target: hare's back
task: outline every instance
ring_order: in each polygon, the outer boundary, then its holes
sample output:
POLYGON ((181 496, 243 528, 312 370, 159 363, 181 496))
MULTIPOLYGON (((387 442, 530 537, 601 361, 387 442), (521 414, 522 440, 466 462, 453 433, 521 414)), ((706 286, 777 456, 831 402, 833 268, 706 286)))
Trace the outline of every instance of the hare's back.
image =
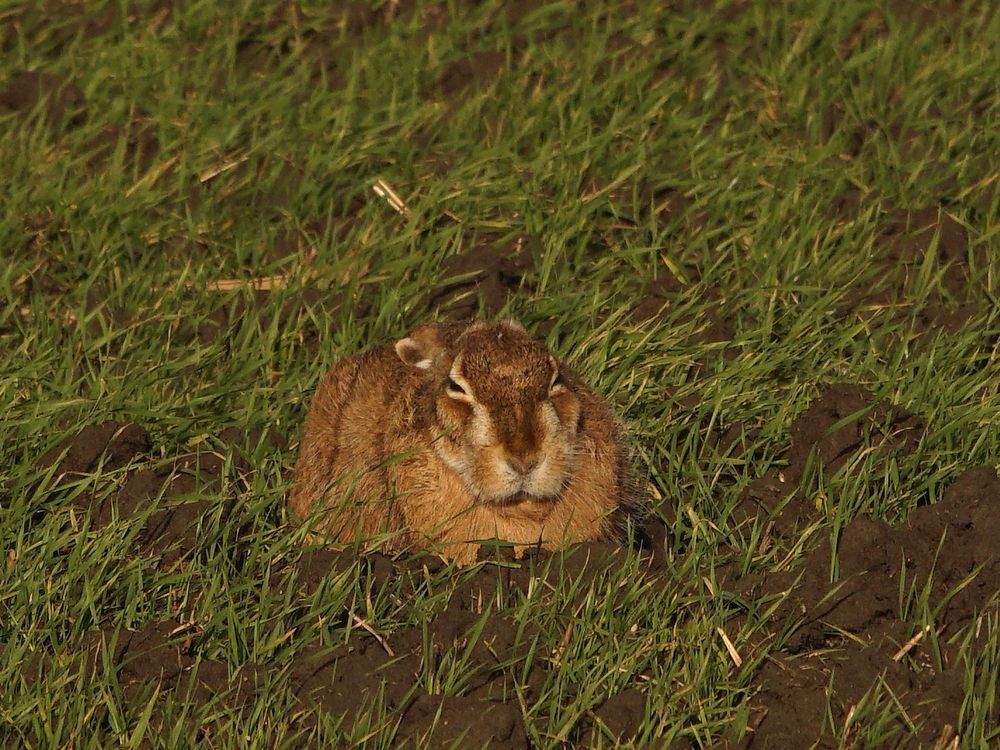
POLYGON ((309 419, 320 420, 336 431, 341 444, 359 441, 370 444, 380 442, 373 439, 386 430, 393 421, 393 407, 399 396, 405 373, 398 358, 390 347, 385 347, 362 354, 354 355, 337 362, 326 375, 317 392, 309 419))
POLYGON ((296 469, 291 501, 293 511, 300 515, 307 513, 324 494, 331 481, 341 476, 376 465, 386 458, 382 454, 395 421, 392 416, 393 403, 399 392, 398 358, 391 349, 385 348, 347 357, 336 362, 326 374, 317 389, 307 416, 296 469))

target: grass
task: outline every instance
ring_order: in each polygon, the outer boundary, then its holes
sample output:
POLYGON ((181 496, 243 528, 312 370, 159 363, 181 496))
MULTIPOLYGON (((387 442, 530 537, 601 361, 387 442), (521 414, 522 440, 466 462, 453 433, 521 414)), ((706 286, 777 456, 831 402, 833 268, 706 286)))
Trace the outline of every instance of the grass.
MULTIPOLYGON (((758 642, 770 604, 750 601, 744 629, 727 631, 746 662, 737 668, 717 634, 739 607, 710 584, 727 564, 749 573, 790 567, 860 514, 896 522, 971 465, 1000 465, 998 176, 1000 20, 986 2, 955 2, 929 19, 858 0, 803 2, 630 3, 551 3, 518 19, 506 19, 498 3, 440 2, 448 22, 428 33, 418 12, 386 26, 380 12, 364 30, 334 21, 325 3, 215 3, 192 0, 162 13, 158 4, 87 3, 44 18, 27 3, 0 4, 0 78, 36 68, 76 83, 86 100, 86 117, 76 127, 47 123, 41 111, 1 115, 0 404, 0 543, 9 560, 0 579, 0 737, 34 747, 188 746, 186 711, 222 746, 292 747, 302 728, 286 675, 292 655, 317 638, 330 645, 349 639, 353 611, 385 633, 431 620, 446 607, 457 575, 447 568, 372 588, 356 563, 307 595, 282 578, 301 548, 285 517, 288 476, 311 391, 335 358, 397 337, 427 315, 421 300, 443 277, 442 260, 484 239, 525 234, 538 239, 533 270, 504 310, 537 331, 615 404, 648 471, 655 512, 668 520, 665 579, 652 582, 636 573, 636 557, 596 578, 564 579, 488 607, 538 630, 520 671, 547 660, 574 622, 572 635, 535 695, 517 694, 530 740, 538 748, 585 742, 587 724, 607 696, 638 686, 648 702, 633 744, 679 740, 704 748, 746 725, 753 670, 774 646, 758 642), (292 442, 282 449, 246 437, 252 472, 227 464, 211 499, 239 498, 233 517, 206 521, 196 553, 181 567, 166 568, 132 550, 138 524, 125 518, 97 530, 69 502, 78 493, 109 494, 125 480, 125 469, 102 470, 58 490, 35 467, 36 458, 87 424, 111 418, 140 422, 164 459, 208 443, 225 428, 277 430, 292 442), (861 455, 837 474, 805 479, 806 498, 823 509, 820 527, 758 555, 761 528, 737 527, 731 516, 743 488, 788 446, 791 419, 830 381, 856 383, 926 419, 928 431, 908 456, 861 455), (259 666, 269 682, 244 720, 212 704, 190 707, 179 696, 127 698, 113 678, 90 679, 67 666, 54 681, 30 684, 20 678, 38 653, 69 659, 86 632, 110 620, 127 628, 170 617, 198 625, 204 658, 259 666), (919 311, 837 314, 874 275, 885 212, 939 206, 969 231, 975 317, 950 335, 912 333, 919 311), (449 95, 437 83, 455 60, 483 50, 500 50, 505 72, 449 95), (121 140, 106 160, 90 163, 94 139, 109 125, 157 140, 148 159, 132 159, 121 140), (627 314, 649 284, 670 274, 684 283, 654 322, 637 322, 627 314), (736 424, 748 435, 740 449, 725 455, 711 438, 736 424), (652 207, 667 188, 684 197, 683 209, 658 220, 652 207), (404 216, 371 190, 382 178, 409 208, 404 216), (699 334, 719 319, 732 326, 726 343, 699 334), (266 296, 251 290, 254 278, 287 277, 266 296), (153 704, 161 705, 169 732, 151 730, 153 704), (210 333, 219 309, 229 311, 220 335, 210 333)), ((996 610, 951 642, 967 641, 961 747, 985 747, 995 740, 996 610)), ((315 742, 393 747, 394 720, 377 704, 352 729, 317 711, 315 742)), ((863 743, 901 731, 891 693, 874 688, 843 736, 863 743)), ((935 294, 954 304, 933 257, 915 268, 900 297, 918 307, 935 294)), ((464 654, 457 648, 423 672, 423 689, 461 694, 464 654)), ((913 633, 929 622, 937 602, 907 604, 913 633)))

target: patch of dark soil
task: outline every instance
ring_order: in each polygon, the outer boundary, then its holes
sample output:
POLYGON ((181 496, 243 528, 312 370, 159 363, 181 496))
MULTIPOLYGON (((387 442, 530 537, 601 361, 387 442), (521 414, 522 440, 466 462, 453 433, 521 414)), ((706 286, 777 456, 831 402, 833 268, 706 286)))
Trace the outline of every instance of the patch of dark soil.
MULTIPOLYGON (((358 36, 377 27, 390 25, 398 19, 412 14, 418 4, 413 0, 386 3, 380 7, 375 7, 370 3, 363 0, 352 0, 348 2, 338 3, 330 18, 336 26, 342 27, 349 36, 358 36)), ((421 17, 432 19, 443 12, 438 3, 430 3, 427 8, 421 11, 421 17)))
MULTIPOLYGON (((297 3, 278 6, 269 17, 254 20, 244 28, 236 49, 235 72, 239 77, 264 78, 272 71, 291 62, 307 68, 312 85, 324 84, 328 91, 338 90, 346 84, 345 62, 349 59, 351 44, 364 44, 369 36, 394 24, 417 22, 420 34, 427 34, 442 28, 448 20, 448 9, 445 3, 417 3, 412 0, 385 3, 377 7, 368 2, 353 0, 310 9, 297 3)), ((214 84, 221 93, 227 85, 227 77, 223 74, 214 84)))
MULTIPOLYGON (((516 0, 499 4, 492 26, 507 24, 514 32, 514 42, 519 47, 540 44, 553 39, 571 26, 571 17, 565 6, 558 3, 540 2, 529 0, 516 0)), ((623 11, 625 6, 632 3, 618 3, 619 12, 623 11)))
POLYGON ((838 49, 840 57, 845 60, 851 56, 857 50, 864 47, 873 39, 882 37, 890 30, 886 19, 879 9, 875 9, 860 17, 845 38, 841 40, 838 49))
MULTIPOLYGON (((752 737, 735 746, 743 748, 798 747, 841 748, 828 731, 823 731, 828 691, 832 694, 833 720, 843 726, 848 714, 882 680, 897 697, 910 720, 919 723, 915 738, 908 734, 901 720, 895 728, 895 740, 879 746, 900 747, 938 747, 937 740, 946 737, 957 720, 962 701, 961 677, 958 670, 950 669, 939 672, 916 671, 891 658, 892 650, 881 644, 830 655, 768 661, 758 675, 759 692, 754 704, 767 710, 752 719, 757 725, 752 737)), ((892 700, 884 690, 881 695, 881 704, 892 700)))
POLYGON ((449 4, 445 2, 418 2, 418 0, 400 0, 392 11, 394 15, 391 20, 399 19, 407 21, 416 20, 420 27, 427 32, 440 30, 446 27, 451 20, 449 4))
POLYGON ((286 159, 276 159, 257 171, 257 186, 247 191, 246 195, 240 197, 245 199, 246 205, 272 216, 282 215, 293 208, 300 188, 307 181, 306 174, 299 165, 286 159))
POLYGON ((799 490, 799 484, 814 461, 828 475, 832 475, 865 448, 874 447, 880 452, 889 451, 910 452, 923 434, 924 424, 922 419, 884 401, 878 401, 862 387, 849 384, 835 384, 826 387, 819 397, 792 422, 791 446, 780 458, 786 465, 773 468, 747 486, 742 495, 741 505, 736 510, 737 517, 752 518, 762 513, 775 519, 777 531, 783 532, 815 514, 799 490))
POLYGON ((283 40, 277 45, 271 39, 270 50, 281 55, 300 54, 303 61, 313 67, 312 79, 315 84, 324 77, 330 90, 340 89, 347 81, 340 63, 341 59, 350 55, 350 45, 363 45, 369 37, 394 25, 415 24, 417 36, 424 37, 447 26, 450 10, 447 3, 406 0, 383 3, 376 7, 368 2, 351 0, 311 10, 295 6, 286 11, 278 11, 265 29, 277 29, 287 34, 289 29, 296 30, 293 38, 283 40))
POLYGON ((595 82, 604 82, 613 76, 616 71, 626 69, 632 60, 638 59, 640 65, 649 58, 650 50, 624 33, 615 30, 607 39, 605 45, 605 51, 601 58, 596 62, 592 77, 595 82))
MULTIPOLYGON (((303 703, 316 705, 324 711, 343 716, 349 723, 364 706, 381 699, 389 710, 403 712, 400 739, 409 740, 426 734, 432 723, 423 707, 444 705, 443 723, 434 730, 435 742, 448 742, 474 725, 485 710, 490 718, 471 735, 484 730, 484 744, 492 734, 497 740, 523 746, 522 718, 514 703, 504 707, 487 700, 514 696, 514 667, 523 661, 538 633, 533 627, 522 627, 502 615, 475 613, 453 604, 420 626, 402 627, 376 638, 359 626, 350 643, 332 649, 313 644, 293 660, 289 678, 293 691, 303 703), (429 660, 431 669, 440 669, 445 659, 459 660, 460 679, 456 687, 465 694, 461 699, 427 695, 417 684, 421 673, 426 670, 425 660, 429 660), (452 706, 477 707, 463 718, 450 710, 452 706)), ((316 574, 351 564, 347 553, 325 553, 319 549, 304 564, 316 574)), ((405 575, 404 563, 391 564, 397 575, 405 575)))
POLYGON ((227 504, 220 505, 214 501, 191 499, 201 492, 212 492, 218 488, 219 477, 208 472, 197 473, 163 474, 156 471, 142 471, 133 475, 119 492, 112 496, 93 513, 92 518, 98 527, 110 523, 115 517, 124 518, 135 516, 154 508, 143 524, 137 540, 141 548, 146 552, 160 555, 164 564, 169 564, 195 550, 198 545, 197 534, 199 523, 218 512, 225 518, 231 513, 231 507, 227 504))
MULTIPOLYGON (((235 327, 245 320, 260 320, 261 310, 266 307, 271 293, 267 290, 253 290, 248 293, 235 296, 201 320, 197 325, 197 338, 203 345, 210 345, 220 340, 224 342, 232 338, 235 327)), ((182 341, 188 338, 185 332, 178 332, 182 341)))
POLYGON ((802 569, 772 576, 758 583, 756 596, 772 596, 792 588, 774 615, 781 621, 795 621, 785 645, 786 653, 767 660, 755 679, 759 691, 751 703, 759 712, 755 732, 741 747, 827 746, 836 746, 823 728, 827 693, 832 689, 833 725, 841 728, 853 706, 881 679, 918 728, 916 740, 930 747, 948 728, 956 725, 963 701, 962 674, 955 647, 947 638, 972 623, 1000 590, 1000 553, 995 542, 1000 531, 1000 480, 992 466, 969 469, 947 489, 941 502, 912 511, 905 525, 896 529, 876 520, 857 518, 841 531, 838 547, 839 574, 836 583, 830 583, 830 552, 823 544, 808 556, 802 569), (941 639, 941 663, 936 663, 931 633, 913 633, 900 618, 900 587, 908 597, 929 591, 928 604, 936 610, 935 623, 941 639))
POLYGON ((20 71, 12 74, 5 83, 4 89, 0 93, 0 115, 15 113, 22 115, 29 115, 38 108, 42 107, 43 116, 50 127, 54 130, 58 130, 64 125, 77 126, 83 123, 86 117, 86 100, 82 92, 76 84, 53 74, 35 71, 20 71))
POLYGON ((148 456, 152 446, 148 433, 138 424, 113 421, 106 421, 99 424, 87 426, 75 435, 44 454, 36 461, 36 468, 40 471, 45 471, 58 463, 55 474, 57 483, 68 481, 95 470, 103 458, 103 465, 108 470, 120 469, 134 459, 148 456))
MULTIPOLYGON (((229 427, 215 439, 222 447, 216 451, 206 443, 200 450, 165 461, 149 461, 152 445, 146 430, 135 424, 110 421, 87 427, 38 459, 35 466, 42 472, 55 466, 54 487, 60 487, 104 467, 104 472, 122 468, 137 460, 145 460, 146 465, 129 469, 119 487, 103 495, 87 491, 76 494, 71 502, 89 514, 95 529, 106 526, 115 520, 145 516, 136 541, 143 552, 161 555, 164 563, 168 564, 196 549, 198 522, 217 516, 222 521, 232 512, 230 502, 200 498, 218 493, 228 460, 237 471, 249 471, 249 464, 238 446, 245 440, 256 447, 265 441, 260 430, 246 432, 229 427)), ((280 446, 283 439, 275 434, 267 440, 280 446)))
POLYGON ((749 427, 740 420, 729 424, 720 424, 707 433, 705 441, 708 447, 715 450, 720 456, 739 455, 751 449, 759 433, 757 429, 749 427))
POLYGON ((198 706, 219 698, 227 708, 239 710, 244 708, 255 700, 259 685, 262 680, 257 666, 252 664, 245 665, 233 674, 227 665, 218 661, 203 659, 191 670, 189 683, 178 687, 185 690, 190 701, 198 706))
POLYGON ((231 452, 233 465, 242 470, 250 470, 252 462, 258 450, 262 447, 267 450, 285 450, 287 446, 287 438, 272 427, 262 428, 255 427, 245 428, 230 426, 222 430, 216 437, 216 441, 231 452))
POLYGON ((5 11, 4 22, 0 27, 0 49, 10 50, 20 35, 26 47, 41 47, 49 59, 66 55, 66 47, 79 38, 88 41, 107 34, 127 24, 135 23, 142 16, 143 27, 150 33, 155 33, 168 19, 172 11, 171 0, 161 0, 141 9, 134 3, 125 4, 116 2, 100 3, 89 3, 76 0, 45 0, 41 2, 19 3, 9 11, 5 11))
MULTIPOLYGON (((936 208, 925 208, 906 212, 896 212, 888 216, 878 235, 878 244, 885 249, 884 262, 888 265, 902 266, 903 273, 910 276, 914 275, 917 267, 923 264, 928 254, 932 254, 939 265, 943 267, 942 286, 955 298, 965 297, 970 280, 970 240, 966 228, 951 216, 936 208)), ((978 248, 971 259, 974 265, 982 270, 986 261, 985 248, 978 248)))
POLYGON ((649 214, 653 216, 658 226, 665 227, 687 213, 693 201, 677 188, 668 185, 662 186, 657 186, 650 184, 644 184, 641 193, 641 207, 644 209, 648 208, 649 214))
POLYGON ((504 749, 529 748, 521 714, 514 704, 484 702, 475 698, 424 694, 417 698, 409 707, 403 716, 397 739, 403 747, 416 746, 434 748, 466 747, 504 749))
MULTIPOLYGON (((240 327, 250 324, 266 331, 277 320, 277 325, 283 328, 311 309, 319 311, 317 318, 333 328, 345 305, 349 305, 357 318, 366 318, 371 311, 374 292, 369 285, 360 284, 352 288, 348 287, 336 290, 309 288, 292 298, 287 299, 279 306, 271 302, 271 292, 267 290, 255 290, 232 297, 198 323, 195 334, 202 345, 210 345, 219 343, 228 350, 231 341, 240 327)), ((310 351, 315 349, 322 334, 315 324, 310 323, 301 327, 295 322, 296 328, 305 329, 301 345, 310 351)), ((177 333, 180 341, 188 340, 193 337, 191 328, 183 326, 177 333)))
POLYGON ((293 661, 289 679, 293 692, 304 704, 314 704, 329 713, 343 715, 349 721, 365 706, 380 698, 389 710, 398 709, 403 705, 415 686, 420 666, 419 658, 411 655, 396 657, 391 655, 373 637, 332 649, 316 644, 307 648, 293 661))
MULTIPOLYGON (((210 659, 199 659, 194 651, 198 636, 190 627, 173 620, 151 622, 138 630, 127 630, 111 625, 85 633, 80 648, 69 657, 79 660, 79 665, 85 674, 102 674, 109 668, 115 673, 125 701, 136 714, 140 714, 154 687, 159 687, 161 691, 178 692, 197 707, 219 700, 229 709, 238 709, 254 699, 258 680, 253 666, 246 667, 233 674, 227 665, 210 659)), ((62 672, 67 664, 55 656, 44 656, 36 660, 32 668, 23 672, 29 685, 41 680, 47 680, 54 671, 62 672)))
POLYGON ((828 387, 810 407, 793 421, 791 428, 791 447, 788 455, 789 469, 786 475, 794 481, 800 478, 810 455, 814 451, 828 474, 837 470, 868 442, 891 445, 906 451, 911 450, 924 431, 924 420, 883 401, 875 401, 871 394, 861 387, 848 384, 836 384, 828 387))
POLYGON ((637 299, 630 311, 629 316, 635 323, 658 318, 666 306, 677 301, 679 297, 687 288, 677 277, 667 271, 662 271, 659 276, 647 283, 640 293, 636 295, 637 299))
MULTIPOLYGON (((522 662, 539 632, 534 625, 520 626, 515 622, 499 614, 486 615, 456 606, 450 606, 427 623, 426 642, 430 644, 431 653, 426 655, 438 665, 447 653, 462 661, 461 688, 464 694, 479 698, 487 698, 513 694, 513 679, 510 667, 522 662)), ((395 653, 420 656, 425 640, 424 628, 419 626, 397 629, 387 641, 395 653)))
MULTIPOLYGON (((31 268, 20 278, 15 281, 14 288, 23 303, 27 304, 32 291, 58 294, 68 291, 69 285, 60 277, 62 246, 69 240, 70 230, 68 221, 62 216, 55 216, 51 209, 40 209, 29 215, 22 218, 22 231, 20 245, 16 244, 11 249, 15 255, 27 260, 31 263, 31 268)), ((41 313, 27 307, 20 311, 22 315, 30 317, 41 313)))
POLYGON ((507 21, 513 26, 520 24, 531 12, 539 10, 540 6, 545 6, 544 2, 540 3, 536 0, 511 0, 510 2, 506 2, 501 5, 501 11, 505 16, 507 21))
POLYGON ((528 277, 534 269, 534 256, 539 250, 539 242, 533 238, 521 235, 500 244, 499 238, 488 238, 463 253, 446 258, 443 264, 443 274, 446 280, 428 293, 424 304, 430 310, 437 310, 443 318, 458 320, 476 317, 481 305, 488 316, 495 316, 507 302, 509 295, 530 284, 528 277))
POLYGON ((633 544, 640 549, 647 558, 650 570, 655 571, 662 570, 667 562, 666 553, 668 538, 675 519, 674 509, 663 507, 660 512, 667 518, 665 520, 655 516, 646 519, 634 532, 633 544))
POLYGON ((350 36, 358 35, 381 24, 384 19, 384 14, 370 4, 361 0, 349 0, 348 2, 342 3, 338 9, 331 14, 331 19, 336 26, 341 26, 350 36))
POLYGON ((932 27, 946 29, 959 28, 958 23, 962 16, 962 3, 956 2, 928 2, 920 0, 890 0, 888 7, 889 11, 897 20, 920 29, 932 27), (951 22, 943 22, 947 18, 951 22))
POLYGON ((713 358, 719 356, 728 361, 735 359, 741 350, 732 344, 737 332, 735 311, 716 288, 696 284, 700 278, 700 271, 695 264, 685 264, 683 272, 690 283, 686 283, 666 269, 659 269, 657 277, 630 295, 634 302, 626 318, 634 324, 665 324, 670 318, 671 307, 684 305, 693 297, 714 302, 711 307, 694 315, 687 313, 672 319, 681 324, 695 323, 695 329, 687 340, 688 346, 710 348, 709 353, 691 362, 690 378, 694 378, 709 370, 713 358))
POLYGON ((570 580, 588 583, 604 574, 609 570, 621 564, 625 552, 619 544, 602 541, 591 541, 577 544, 563 552, 553 552, 537 553, 536 571, 547 571, 548 575, 560 580, 570 580), (552 564, 546 568, 545 561, 551 558, 552 564))
MULTIPOLYGON (((730 317, 724 307, 720 307, 719 312, 709 312, 703 325, 697 331, 692 339, 693 342, 703 344, 727 344, 735 338, 736 328, 734 319, 730 317)), ((727 360, 735 359, 739 352, 737 348, 727 345, 720 348, 722 357, 727 360)), ((695 363, 701 370, 707 366, 707 361, 703 360, 695 363)))
POLYGON ((636 688, 629 688, 609 698, 594 710, 592 722, 597 725, 589 729, 585 745, 594 746, 598 737, 602 735, 611 739, 612 743, 621 743, 633 740, 646 716, 646 695, 636 688))
POLYGON ((470 87, 483 87, 487 86, 498 78, 506 67, 506 54, 499 50, 483 50, 460 57, 448 64, 438 80, 438 85, 443 95, 450 98, 470 87))
MULTIPOLYGON (((301 702, 341 716, 349 723, 368 704, 381 699, 390 710, 402 713, 398 738, 402 746, 429 738, 431 747, 445 747, 463 737, 475 747, 527 747, 524 720, 514 697, 520 688, 530 703, 538 698, 549 671, 546 660, 538 660, 525 675, 525 660, 538 650, 542 631, 534 623, 519 623, 501 614, 543 576, 555 585, 557 580, 592 580, 620 562, 619 549, 606 543, 580 544, 565 555, 539 551, 517 559, 509 547, 488 548, 480 555, 487 562, 464 572, 445 609, 419 624, 375 635, 359 624, 349 643, 328 649, 316 643, 293 660, 289 682, 301 702), (419 685, 420 677, 428 668, 458 677, 449 689, 460 696, 428 695, 419 685)), ((352 553, 318 549, 305 553, 294 570, 306 594, 319 589, 327 577, 360 562, 359 576, 380 585, 413 575, 425 582, 443 567, 422 558, 394 560, 383 555, 353 557, 352 553)), ((602 715, 605 725, 624 736, 635 732, 634 695, 613 697, 602 715)))
POLYGON ((611 228, 626 229, 643 224, 650 218, 662 229, 687 213, 693 202, 676 186, 668 182, 643 181, 637 184, 626 181, 617 185, 610 179, 598 174, 585 175, 581 188, 581 200, 587 203, 596 202, 595 211, 617 222, 611 228))
POLYGON ((976 286, 987 264, 985 247, 971 245, 966 227, 936 207, 916 210, 889 212, 875 235, 873 263, 865 276, 844 298, 841 314, 853 313, 868 319, 880 313, 889 313, 892 320, 900 320, 913 316, 913 330, 919 334, 960 331, 978 312, 976 286), (928 267, 937 280, 930 284, 923 277, 928 267))
POLYGON ((479 549, 478 560, 486 562, 456 587, 452 601, 465 608, 477 609, 491 602, 501 606, 513 604, 517 597, 539 581, 579 580, 584 590, 587 584, 621 562, 623 551, 619 545, 601 541, 578 543, 563 551, 553 552, 536 548, 527 551, 518 559, 509 547, 491 547, 484 545, 479 549))
POLYGON ((346 53, 342 38, 342 15, 316 17, 304 12, 297 5, 280 5, 268 18, 256 19, 241 30, 241 37, 236 45, 234 65, 231 73, 227 70, 219 71, 210 89, 223 96, 231 84, 231 75, 239 82, 249 80, 265 80, 278 69, 296 66, 308 70, 309 81, 313 86, 324 85, 325 90, 332 92, 341 89, 346 82, 343 65, 346 53))
POLYGON ((297 164, 279 156, 269 155, 253 162, 220 154, 213 165, 203 171, 188 189, 184 199, 184 209, 193 213, 211 213, 210 221, 221 223, 252 214, 258 218, 262 216, 273 222, 281 220, 295 201, 298 189, 303 181, 303 172, 297 164), (201 211, 206 206, 211 208, 210 212, 201 211))
POLYGON ((326 581, 342 572, 347 570, 360 559, 352 550, 334 550, 323 547, 305 550, 294 568, 294 573, 298 587, 306 597, 310 597, 321 588, 326 581))
MULTIPOLYGON (((820 128, 820 134, 824 142, 832 140, 842 130, 844 130, 842 152, 854 158, 859 155, 872 132, 878 132, 878 123, 873 121, 862 126, 851 127, 848 121, 846 112, 842 104, 838 102, 834 102, 823 111, 820 128)), ((835 201, 831 207, 831 212, 840 213, 837 209, 842 207, 835 201)), ((852 189, 849 194, 857 194, 858 190, 852 189)))
POLYGON ((843 190, 830 200, 825 216, 832 221, 843 222, 855 222, 863 212, 867 210, 869 205, 878 199, 870 193, 865 193, 853 186, 843 190))
POLYGON ((193 639, 189 628, 174 620, 154 622, 136 631, 124 630, 117 632, 113 626, 90 632, 84 638, 84 652, 92 654, 95 669, 103 669, 104 661, 101 657, 102 651, 109 656, 111 665, 116 669, 123 687, 152 681, 174 681, 183 673, 190 670, 195 661, 191 651, 193 639))
POLYGON ((106 125, 101 132, 87 143, 83 150, 90 155, 86 163, 93 169, 103 169, 113 157, 120 144, 122 144, 122 163, 127 168, 135 166, 142 171, 148 170, 159 150, 159 141, 152 125, 148 120, 138 117, 124 128, 113 125, 106 125))

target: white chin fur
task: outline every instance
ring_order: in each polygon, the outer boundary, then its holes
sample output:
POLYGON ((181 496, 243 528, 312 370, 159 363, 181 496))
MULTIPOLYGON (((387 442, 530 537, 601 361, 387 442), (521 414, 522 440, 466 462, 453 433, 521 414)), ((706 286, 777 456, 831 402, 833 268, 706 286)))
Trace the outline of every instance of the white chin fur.
POLYGON ((461 477, 466 488, 478 501, 489 503, 501 503, 520 493, 541 499, 556 497, 562 489, 566 473, 569 469, 569 456, 547 457, 525 478, 509 468, 500 456, 491 456, 488 460, 488 482, 476 481, 476 474, 482 477, 483 473, 475 471, 476 467, 466 459, 464 455, 442 439, 435 442, 435 451, 444 463, 461 477))
POLYGON ((558 494, 562 486, 562 478, 553 476, 546 461, 535 470, 528 478, 522 490, 529 494, 538 497, 551 497, 558 494))
POLYGON ((489 492, 480 492, 478 497, 487 501, 502 502, 517 494, 525 494, 540 499, 556 497, 562 488, 563 476, 553 472, 551 460, 545 459, 538 467, 527 476, 523 477, 499 462, 494 465, 494 475, 498 479, 489 492))

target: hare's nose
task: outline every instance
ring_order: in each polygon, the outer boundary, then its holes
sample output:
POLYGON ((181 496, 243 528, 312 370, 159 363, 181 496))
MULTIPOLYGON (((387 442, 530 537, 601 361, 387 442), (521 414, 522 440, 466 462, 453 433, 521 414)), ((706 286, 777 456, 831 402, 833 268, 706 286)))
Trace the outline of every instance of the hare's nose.
POLYGON ((520 454, 508 453, 507 459, 508 465, 518 473, 522 475, 528 475, 540 462, 538 454, 520 454))

